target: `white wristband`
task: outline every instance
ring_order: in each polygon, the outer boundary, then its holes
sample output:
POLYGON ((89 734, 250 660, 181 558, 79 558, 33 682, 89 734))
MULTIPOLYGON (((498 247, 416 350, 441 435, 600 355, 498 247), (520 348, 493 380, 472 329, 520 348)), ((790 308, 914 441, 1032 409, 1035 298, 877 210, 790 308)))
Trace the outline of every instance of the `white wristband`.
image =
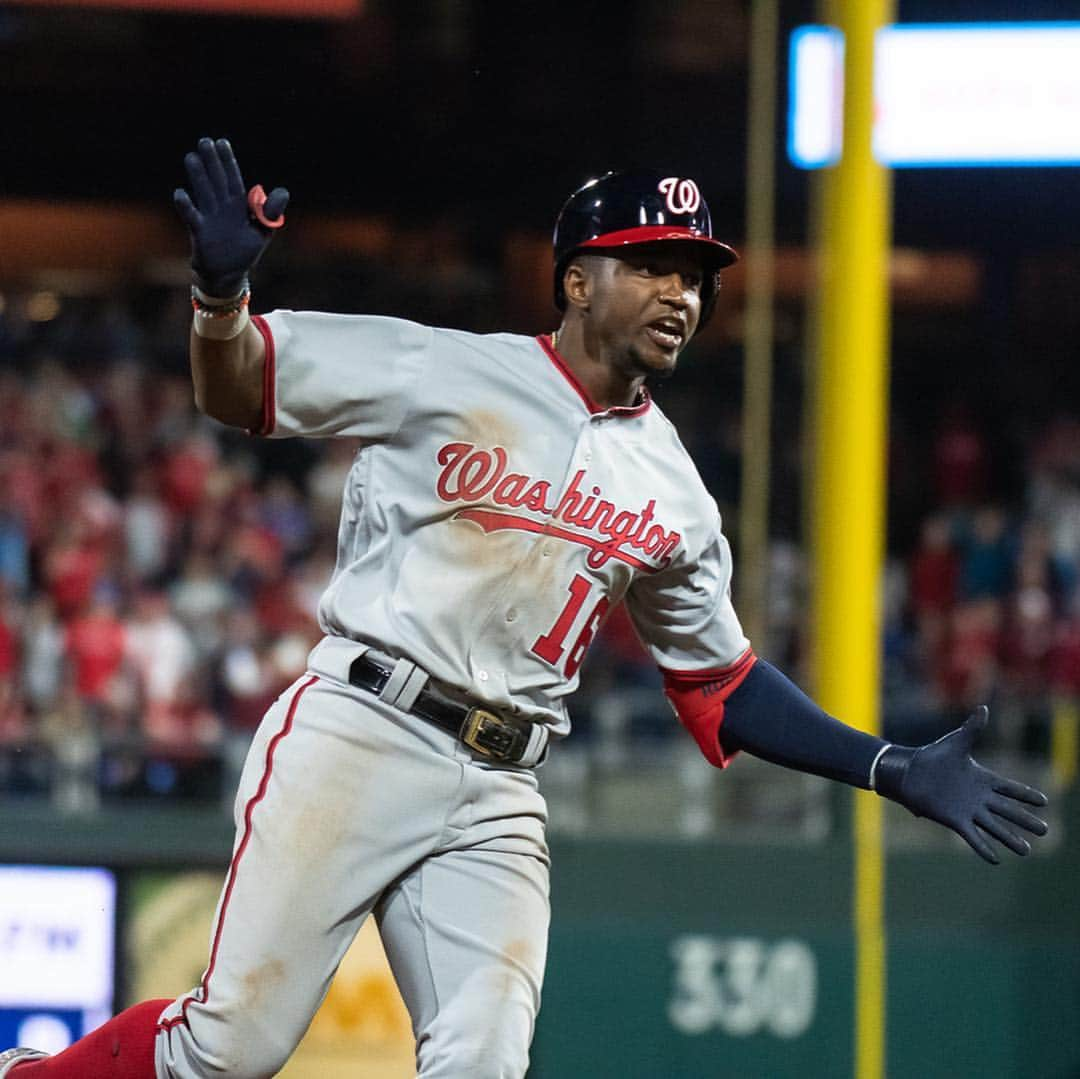
POLYGON ((869 783, 869 789, 876 792, 876 776, 877 766, 881 758, 888 749, 892 747, 892 743, 886 743, 878 752, 875 756, 870 768, 869 783))
POLYGON ((194 312, 193 326, 196 334, 204 339, 219 340, 230 340, 240 335, 247 327, 250 322, 250 315, 246 305, 238 310, 225 315, 215 313, 211 310, 197 307, 194 312))
POLYGON ((231 308, 240 306, 250 295, 250 287, 245 278, 241 288, 233 295, 221 297, 209 294, 193 283, 191 287, 191 297, 194 305, 215 308, 231 308))

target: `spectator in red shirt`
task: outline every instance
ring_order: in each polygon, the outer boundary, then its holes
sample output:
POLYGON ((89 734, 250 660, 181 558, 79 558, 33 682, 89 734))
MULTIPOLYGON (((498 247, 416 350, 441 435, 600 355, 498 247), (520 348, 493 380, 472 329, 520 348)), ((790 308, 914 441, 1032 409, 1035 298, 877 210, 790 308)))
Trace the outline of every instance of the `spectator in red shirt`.
POLYGON ((992 698, 1000 676, 999 657, 1001 652, 1003 611, 1001 600, 986 597, 959 604, 952 612, 947 648, 940 674, 940 681, 947 703, 956 708, 971 708, 981 702, 992 698))
POLYGON ((122 676, 126 651, 127 633, 111 599, 99 592, 88 611, 71 620, 66 631, 65 650, 74 678, 77 694, 84 700, 100 707, 104 713, 117 717, 126 700, 122 676))
POLYGON ((62 524, 58 536, 45 555, 44 574, 50 596, 61 619, 68 620, 89 605, 104 567, 104 559, 100 551, 86 542, 83 527, 77 519, 69 519, 62 524))
POLYGON ((0 744, 21 740, 25 733, 25 716, 18 691, 17 677, 18 647, 16 633, 10 616, 2 604, 3 597, 2 582, 0 582, 0 744))
POLYGON ((986 487, 988 456, 984 437, 972 421, 965 408, 958 405, 953 408, 942 424, 934 445, 934 466, 939 502, 948 507, 972 505, 983 497, 986 487))
POLYGON ((1074 615, 1069 618, 1061 620, 1057 625, 1047 664, 1049 681, 1052 692, 1063 697, 1080 697, 1080 615, 1074 615))
POLYGON ((959 571, 959 556, 952 544, 950 523, 944 515, 934 515, 923 522, 919 545, 912 560, 910 579, 910 595, 918 648, 923 663, 928 671, 933 671, 939 664, 946 634, 949 614, 956 600, 959 571))
POLYGON ((181 515, 189 514, 195 509, 205 494, 207 482, 218 460, 218 448, 210 438, 200 435, 191 435, 170 453, 165 463, 163 475, 163 491, 166 502, 172 511, 181 515))
POLYGON ((16 639, 14 633, 7 623, 2 611, 0 611, 0 685, 6 680, 12 679, 16 663, 16 639))
POLYGON ((959 570, 959 559, 951 539, 951 530, 948 520, 942 515, 934 515, 924 521, 921 529, 920 542, 913 559, 911 573, 911 597, 915 615, 945 614, 955 602, 959 570))

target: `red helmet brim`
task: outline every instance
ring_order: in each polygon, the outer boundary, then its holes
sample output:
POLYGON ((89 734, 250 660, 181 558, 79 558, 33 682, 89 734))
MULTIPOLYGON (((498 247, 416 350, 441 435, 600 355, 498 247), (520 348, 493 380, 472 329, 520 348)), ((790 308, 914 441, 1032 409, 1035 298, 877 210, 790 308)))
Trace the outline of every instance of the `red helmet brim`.
POLYGON ((738 255, 733 248, 696 230, 681 226, 645 225, 614 231, 596 236, 578 245, 578 249, 595 248, 611 248, 657 242, 691 242, 707 249, 706 253, 717 270, 728 267, 738 260, 738 255))

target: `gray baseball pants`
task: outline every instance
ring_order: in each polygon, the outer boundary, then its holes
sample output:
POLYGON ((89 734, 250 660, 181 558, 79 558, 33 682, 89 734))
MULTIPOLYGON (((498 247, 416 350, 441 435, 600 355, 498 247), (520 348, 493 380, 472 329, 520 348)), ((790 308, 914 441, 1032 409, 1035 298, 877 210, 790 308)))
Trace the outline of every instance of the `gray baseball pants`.
POLYGON ((340 671, 309 671, 269 708, 248 752, 235 805, 236 841, 212 930, 210 961, 200 986, 164 1011, 154 1059, 159 1079, 259 1079, 277 1074, 301 1040, 349 944, 368 915, 375 914, 387 955, 413 1023, 420 1079, 520 1079, 524 1076, 541 992, 549 924, 548 855, 545 839, 546 808, 532 770, 485 763, 448 733, 347 684, 340 671))

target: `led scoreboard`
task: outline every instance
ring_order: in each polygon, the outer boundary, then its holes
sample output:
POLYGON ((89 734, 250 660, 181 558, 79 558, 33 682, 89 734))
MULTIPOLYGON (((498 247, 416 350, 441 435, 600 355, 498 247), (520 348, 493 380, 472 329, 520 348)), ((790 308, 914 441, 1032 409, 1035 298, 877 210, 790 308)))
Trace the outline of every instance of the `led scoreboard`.
POLYGON ((54 1053, 111 1017, 115 990, 114 958, 115 954, 116 884, 113 874, 105 869, 32 866, 0 866, 0 1046, 23 1045, 54 1053))
MULTIPOLYGON (((873 148, 879 162, 894 167, 1080 165, 1080 23, 897 24, 881 28, 875 39, 873 148)), ((791 41, 788 148, 792 162, 813 169, 838 161, 842 139, 844 36, 833 27, 809 26, 796 29, 791 41)))

